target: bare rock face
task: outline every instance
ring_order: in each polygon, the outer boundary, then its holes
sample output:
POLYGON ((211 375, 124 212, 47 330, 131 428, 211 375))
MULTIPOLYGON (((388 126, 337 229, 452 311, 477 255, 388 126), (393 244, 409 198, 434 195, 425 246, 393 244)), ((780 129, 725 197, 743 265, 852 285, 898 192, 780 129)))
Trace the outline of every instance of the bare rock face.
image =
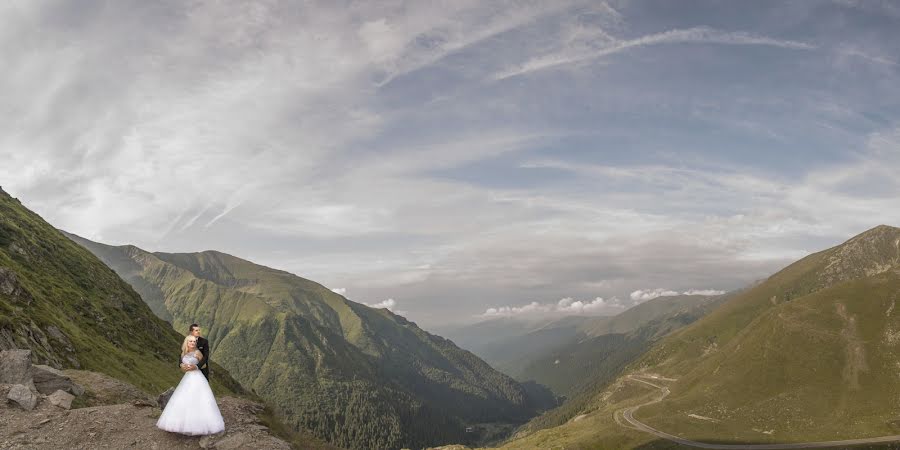
POLYGON ((0 352, 0 384, 19 384, 24 386, 33 391, 35 390, 33 382, 33 369, 31 363, 31 350, 6 350, 0 352))
POLYGON ((164 410, 175 389, 174 387, 171 387, 165 391, 158 396, 157 400, 158 406, 159 404, 160 409, 164 410))
POLYGON ((32 295, 21 285, 15 272, 8 268, 4 267, 0 267, 0 293, 11 298, 14 301, 20 302, 26 305, 30 305, 32 303, 33 299, 32 295))
POLYGON ((20 384, 16 384, 11 387, 7 395, 7 400, 15 402, 22 408, 28 411, 33 410, 37 404, 38 398, 36 394, 26 386, 20 384))
POLYGON ((48 395, 60 390, 67 392, 76 396, 80 396, 84 393, 84 389, 73 381, 61 371, 45 365, 35 365, 33 368, 33 381, 37 391, 43 394, 48 395))
POLYGON ((75 396, 67 392, 61 390, 57 390, 57 391, 50 395, 46 398, 55 406, 68 410, 71 408, 72 401, 75 399, 75 396))

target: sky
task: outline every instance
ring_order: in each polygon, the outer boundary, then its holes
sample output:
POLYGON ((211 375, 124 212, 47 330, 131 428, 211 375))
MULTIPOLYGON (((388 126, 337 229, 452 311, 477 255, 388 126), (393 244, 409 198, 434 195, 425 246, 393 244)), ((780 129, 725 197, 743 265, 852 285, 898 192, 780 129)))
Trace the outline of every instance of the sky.
POLYGON ((57 227, 108 244, 133 244, 151 251, 186 252, 215 249, 315 280, 355 301, 389 308, 426 327, 519 315, 612 314, 652 297, 689 292, 711 294, 745 286, 814 251, 830 247, 879 224, 900 224, 900 3, 874 0, 751 2, 663 1, 322 1, 11 1, 0 4, 0 186, 57 227))

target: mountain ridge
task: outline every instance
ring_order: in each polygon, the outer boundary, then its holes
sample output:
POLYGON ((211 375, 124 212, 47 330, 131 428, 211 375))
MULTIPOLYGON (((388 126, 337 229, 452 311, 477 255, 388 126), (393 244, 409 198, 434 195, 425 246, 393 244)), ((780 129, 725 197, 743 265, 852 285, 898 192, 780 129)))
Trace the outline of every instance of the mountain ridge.
POLYGON ((496 434, 497 426, 509 428, 532 417, 541 406, 524 387, 442 337, 431 335, 403 317, 350 301, 321 285, 288 272, 269 268, 217 251, 186 254, 148 252, 133 246, 106 246, 70 234, 70 238, 94 252, 114 268, 139 291, 153 310, 170 316, 176 327, 195 321, 204 325, 212 342, 213 358, 229 368, 236 378, 268 400, 295 426, 307 428, 334 444, 354 448, 393 448, 462 441, 496 434), (466 434, 466 426, 474 426, 483 432, 466 434), (429 421, 430 427, 420 426, 423 420, 429 421))

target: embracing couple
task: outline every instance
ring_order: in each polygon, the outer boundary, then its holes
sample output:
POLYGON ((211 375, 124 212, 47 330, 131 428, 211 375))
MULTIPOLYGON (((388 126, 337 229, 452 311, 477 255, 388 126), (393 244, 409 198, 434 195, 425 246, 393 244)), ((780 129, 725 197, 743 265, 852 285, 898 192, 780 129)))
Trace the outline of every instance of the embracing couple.
POLYGON ((190 435, 205 435, 218 433, 224 430, 224 422, 209 384, 208 377, 209 341, 201 336, 201 328, 196 324, 191 324, 181 350, 180 367, 185 374, 166 405, 157 423, 157 427, 166 431, 190 435))

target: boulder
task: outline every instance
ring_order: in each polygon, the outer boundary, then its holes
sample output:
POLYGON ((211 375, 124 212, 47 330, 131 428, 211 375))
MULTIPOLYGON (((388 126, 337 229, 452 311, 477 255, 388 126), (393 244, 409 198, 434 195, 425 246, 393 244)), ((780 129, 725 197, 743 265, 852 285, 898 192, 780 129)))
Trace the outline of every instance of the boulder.
POLYGON ((76 396, 80 396, 84 394, 84 389, 75 383, 61 371, 46 365, 33 365, 33 382, 37 391, 43 394, 48 395, 59 390, 67 392, 76 396))
POLYGON ((37 404, 38 396, 27 387, 21 384, 16 384, 11 387, 7 395, 7 399, 16 403, 24 409, 29 411, 34 409, 37 404))
POLYGON ((158 396, 157 403, 160 408, 164 410, 175 389, 174 387, 171 387, 158 396))
POLYGON ((21 384, 34 391, 33 376, 33 370, 31 362, 31 350, 6 350, 0 352, 0 384, 21 384))
POLYGON ((69 393, 62 390, 57 390, 46 398, 55 406, 68 410, 71 408, 72 401, 75 399, 75 396, 69 393))

